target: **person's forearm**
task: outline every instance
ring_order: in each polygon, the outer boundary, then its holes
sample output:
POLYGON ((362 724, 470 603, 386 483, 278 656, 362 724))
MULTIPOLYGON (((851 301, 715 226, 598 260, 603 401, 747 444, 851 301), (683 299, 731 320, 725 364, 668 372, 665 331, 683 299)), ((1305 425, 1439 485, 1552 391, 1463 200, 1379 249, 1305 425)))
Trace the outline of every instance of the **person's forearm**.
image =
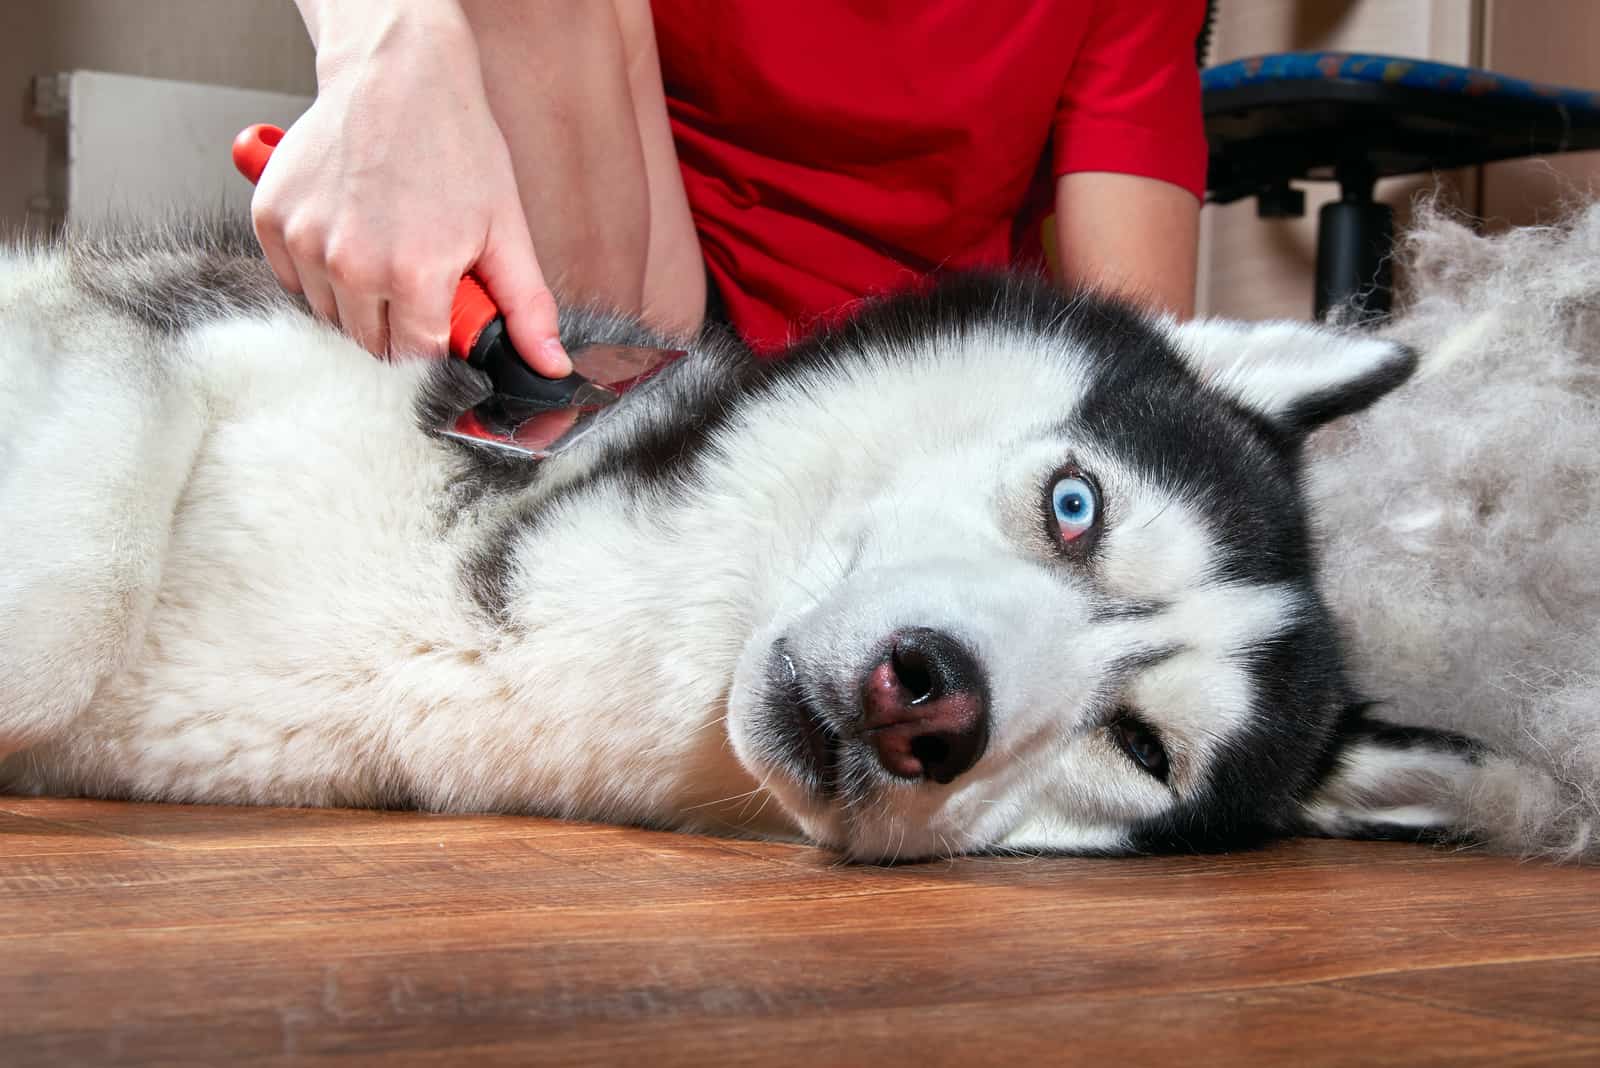
POLYGON ((1055 231, 1063 280, 1069 285, 1085 285, 1103 289, 1145 307, 1187 318, 1194 313, 1198 236, 1199 200, 1187 190, 1156 179, 1104 172, 1085 172, 1062 175, 1057 184, 1055 231))
POLYGON ((322 15, 324 10, 332 6, 333 0, 295 0, 295 4, 300 13, 314 47, 320 46, 322 29, 322 15))
POLYGON ((475 42, 458 0, 294 0, 314 46, 318 81, 322 83, 359 58, 369 54, 401 25, 429 35, 445 35, 452 39, 451 47, 460 49, 461 63, 477 64, 475 42))

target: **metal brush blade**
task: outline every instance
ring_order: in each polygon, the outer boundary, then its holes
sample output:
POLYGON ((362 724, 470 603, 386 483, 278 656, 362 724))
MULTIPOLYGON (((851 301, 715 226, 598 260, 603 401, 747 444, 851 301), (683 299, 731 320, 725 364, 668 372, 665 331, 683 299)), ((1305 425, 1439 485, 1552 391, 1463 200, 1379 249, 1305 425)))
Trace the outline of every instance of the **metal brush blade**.
POLYGON ((452 417, 437 431, 441 436, 523 459, 544 459, 570 447, 601 423, 613 402, 684 352, 679 350, 617 345, 589 345, 572 353, 575 371, 586 380, 572 392, 571 401, 559 407, 526 403, 498 394, 452 417))

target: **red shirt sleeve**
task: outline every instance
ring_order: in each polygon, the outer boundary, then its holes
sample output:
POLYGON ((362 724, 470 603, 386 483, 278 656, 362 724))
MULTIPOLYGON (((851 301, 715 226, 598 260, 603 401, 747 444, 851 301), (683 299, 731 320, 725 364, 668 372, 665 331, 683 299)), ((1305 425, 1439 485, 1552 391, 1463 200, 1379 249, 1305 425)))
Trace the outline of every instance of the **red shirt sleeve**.
POLYGON ((1200 87, 1195 45, 1205 11, 1205 0, 1099 0, 1084 40, 1067 76, 1055 114, 1053 133, 1053 174, 1099 171, 1140 175, 1166 181, 1204 196, 1207 155, 1200 105, 1200 87))

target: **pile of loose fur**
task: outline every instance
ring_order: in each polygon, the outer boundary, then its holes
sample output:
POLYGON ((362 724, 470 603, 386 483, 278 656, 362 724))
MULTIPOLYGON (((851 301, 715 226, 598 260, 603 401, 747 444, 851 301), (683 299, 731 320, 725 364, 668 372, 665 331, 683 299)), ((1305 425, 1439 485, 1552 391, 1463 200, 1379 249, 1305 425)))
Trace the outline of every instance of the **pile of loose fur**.
POLYGON ((1309 474, 1322 528, 1329 595, 1348 633, 1358 684, 1393 721, 1448 728, 1482 739, 1507 758, 1485 758, 1472 776, 1439 783, 1475 835, 1497 849, 1576 860, 1600 861, 1600 211, 1600 209, 1598 204, 1558 225, 1483 237, 1436 207, 1426 207, 1398 247, 1409 282, 1403 306, 1384 332, 1417 348, 1423 359, 1415 380, 1364 414, 1317 439, 1309 474))

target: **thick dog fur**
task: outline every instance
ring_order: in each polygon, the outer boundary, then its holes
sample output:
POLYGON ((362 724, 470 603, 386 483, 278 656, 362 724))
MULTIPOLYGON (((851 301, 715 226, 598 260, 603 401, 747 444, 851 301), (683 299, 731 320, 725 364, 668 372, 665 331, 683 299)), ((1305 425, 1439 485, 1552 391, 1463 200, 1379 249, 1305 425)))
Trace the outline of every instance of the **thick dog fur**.
POLYGON ((1381 714, 1406 723, 1447 727, 1480 738, 1501 755, 1419 776, 1416 792, 1452 809, 1451 822, 1506 850, 1593 861, 1600 853, 1600 511, 1600 206, 1556 225, 1485 238, 1440 210, 1425 210, 1400 248, 1408 281, 1408 305, 1384 334, 1416 347, 1425 357, 1414 380, 1370 411, 1319 437, 1313 447, 1312 493, 1324 532, 1328 591, 1349 636, 1359 689, 1381 702, 1381 714))
MULTIPOLYGON (((995 849, 1107 852, 1221 846, 1283 832, 1485 840, 1506 848, 1585 855, 1593 756, 1532 763, 1527 711, 1549 716, 1563 738, 1594 721, 1578 693, 1597 602, 1547 532, 1570 520, 1568 484, 1589 485, 1586 467, 1522 454, 1521 486, 1477 495, 1485 447, 1426 450, 1436 389, 1467 404, 1505 382, 1497 345, 1583 365, 1579 305, 1479 322, 1483 299, 1439 279, 1388 339, 1290 324, 1152 323, 1115 304, 1018 280, 963 278, 877 305, 768 366, 710 333, 574 450, 539 464, 508 462, 424 433, 442 409, 482 397, 485 383, 459 363, 376 362, 279 293, 244 241, 203 232, 15 250, 0 261, 0 755, 0 789, 181 800, 527 811, 709 831, 804 837, 864 860, 995 849), (1304 438, 1397 387, 1415 366, 1411 347, 1442 352, 1436 371, 1319 450, 1312 481, 1333 573, 1321 578, 1302 485, 1304 438), (1545 531, 1547 567, 1480 573, 1502 543, 1438 519, 1469 497, 1478 525, 1545 531), (1553 591, 1525 582, 1560 564, 1565 660, 1539 649, 1539 616, 1553 591), (865 713, 884 679, 911 699, 887 728, 865 713), (961 762, 927 710, 959 697, 961 762), (1067 536, 1062 485, 1091 498, 1093 523, 1067 536), (920 733, 902 753, 884 739, 907 724, 920 733), (1465 591, 1503 590, 1492 614, 1465 591), (1356 654, 1347 671, 1336 614, 1356 654)), ((1525 365, 1546 386, 1537 417, 1494 411, 1489 437, 1588 402, 1578 370, 1559 380, 1525 365)), ((562 325, 567 342, 652 340, 631 324, 574 313, 562 325)), ((1437 225, 1436 236, 1490 262, 1511 252, 1437 225)))

